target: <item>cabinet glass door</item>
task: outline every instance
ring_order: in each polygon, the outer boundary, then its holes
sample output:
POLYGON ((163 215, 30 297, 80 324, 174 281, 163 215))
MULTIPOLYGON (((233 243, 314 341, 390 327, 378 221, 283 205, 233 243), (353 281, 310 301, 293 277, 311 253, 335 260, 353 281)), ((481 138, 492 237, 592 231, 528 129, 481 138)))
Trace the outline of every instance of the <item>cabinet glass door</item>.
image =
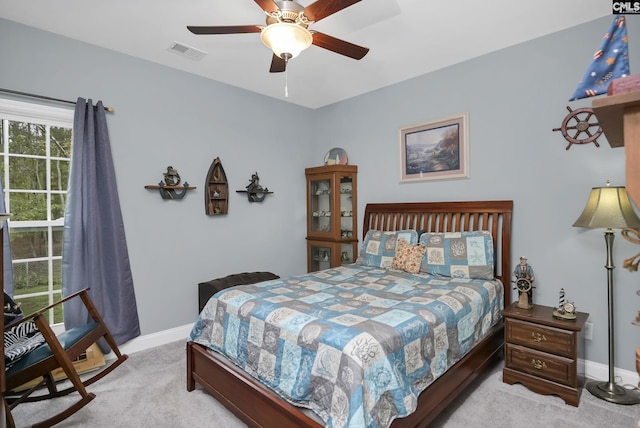
POLYGON ((314 243, 310 245, 310 262, 309 271, 317 271, 330 268, 332 263, 332 249, 330 244, 325 246, 314 243))
POLYGON ((352 238, 354 231, 353 195, 353 180, 351 176, 342 176, 340 179, 340 196, 338 200, 340 205, 339 209, 340 219, 340 238, 352 238))
POLYGON ((341 243, 341 254, 340 261, 343 266, 348 264, 355 263, 358 255, 357 252, 357 243, 341 243))
POLYGON ((331 220, 333 212, 331 189, 331 179, 326 179, 310 180, 309 185, 311 220, 310 224, 311 228, 311 232, 331 234, 332 230, 332 224, 331 220))

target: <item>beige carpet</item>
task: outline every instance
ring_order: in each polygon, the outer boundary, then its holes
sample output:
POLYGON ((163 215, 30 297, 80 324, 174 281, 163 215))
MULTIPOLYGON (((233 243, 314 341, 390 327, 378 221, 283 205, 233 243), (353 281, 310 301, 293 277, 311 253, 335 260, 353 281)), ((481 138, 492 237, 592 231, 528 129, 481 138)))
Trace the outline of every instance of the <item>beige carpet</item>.
MULTIPOLYGON (((133 354, 124 364, 103 380, 89 387, 96 395, 96 399, 57 427, 89 427, 93 428, 130 427, 192 427, 237 428, 245 426, 211 396, 199 387, 193 392, 186 392, 185 343, 177 342, 133 354)), ((615 405, 596 398, 586 391, 582 395, 579 407, 565 405, 563 400, 554 396, 540 396, 519 385, 508 386, 502 382, 501 366, 496 366, 469 388, 467 393, 443 412, 431 427, 461 428, 480 427, 505 428, 545 428, 549 427, 574 428, 635 428, 640 416, 640 405, 628 406, 615 405)), ((71 402, 72 396, 37 403, 23 404, 14 409, 13 415, 18 427, 28 426, 71 402)))

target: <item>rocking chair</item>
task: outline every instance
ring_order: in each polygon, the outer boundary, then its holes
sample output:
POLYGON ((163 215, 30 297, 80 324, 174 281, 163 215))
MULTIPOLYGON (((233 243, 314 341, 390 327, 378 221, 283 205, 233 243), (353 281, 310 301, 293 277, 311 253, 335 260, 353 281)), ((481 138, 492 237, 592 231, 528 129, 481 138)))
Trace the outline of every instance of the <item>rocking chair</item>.
POLYGON ((64 410, 40 422, 32 427, 49 427, 58 423, 72 415, 95 398, 95 394, 87 391, 86 387, 99 380, 112 371, 129 357, 121 353, 116 343, 88 294, 88 287, 51 305, 6 326, 5 331, 19 324, 33 320, 45 341, 36 348, 23 355, 6 370, 6 390, 4 397, 8 405, 7 425, 13 428, 14 422, 10 412, 20 403, 36 401, 58 397, 76 392, 80 395, 80 399, 64 410), (91 322, 68 330, 56 337, 44 315, 51 308, 76 297, 82 300, 91 318, 91 322), (100 338, 104 338, 117 358, 95 375, 83 381, 72 363, 100 338), (60 367, 72 385, 66 389, 58 390, 52 371, 59 368, 60 367), (34 386, 23 392, 15 392, 20 386, 39 378, 34 386), (43 385, 47 385, 48 393, 32 396, 30 395, 43 385))

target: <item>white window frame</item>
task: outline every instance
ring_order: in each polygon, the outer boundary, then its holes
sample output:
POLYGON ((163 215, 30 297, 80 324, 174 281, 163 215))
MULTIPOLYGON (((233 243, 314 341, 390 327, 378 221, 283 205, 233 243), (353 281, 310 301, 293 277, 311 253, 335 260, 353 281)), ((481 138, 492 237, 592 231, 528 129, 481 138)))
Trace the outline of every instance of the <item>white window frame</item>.
MULTIPOLYGON (((0 98, 0 120, 6 120, 38 124, 55 127, 61 127, 73 129, 74 110, 72 109, 25 102, 10 99, 0 98)), ((48 256, 40 259, 29 259, 35 261, 48 261, 49 282, 50 286, 47 293, 49 304, 59 299, 60 291, 55 291, 51 288, 53 268, 53 261, 61 259, 61 256, 53 256, 52 245, 53 247, 52 231, 54 227, 64 227, 64 218, 54 219, 49 218, 45 221, 19 221, 20 227, 48 228, 48 256)), ((4 145, 4 175, 3 179, 5 194, 5 203, 7 212, 12 213, 9 198, 9 155, 8 144, 4 145)), ((49 194, 47 201, 47 216, 51 214, 50 197, 52 193, 50 180, 47 180, 47 187, 45 193, 49 194)), ((51 177, 50 164, 51 157, 48 143, 47 145, 46 155, 47 163, 47 178, 51 177)), ((23 297, 29 297, 43 295, 42 293, 19 295, 23 297)), ((50 310, 49 319, 54 320, 53 310, 50 310)), ((8 224, 11 231, 12 221, 9 217, 8 224)), ((17 222, 13 227, 18 228, 17 222)), ((62 323, 57 324, 61 328, 62 323)))

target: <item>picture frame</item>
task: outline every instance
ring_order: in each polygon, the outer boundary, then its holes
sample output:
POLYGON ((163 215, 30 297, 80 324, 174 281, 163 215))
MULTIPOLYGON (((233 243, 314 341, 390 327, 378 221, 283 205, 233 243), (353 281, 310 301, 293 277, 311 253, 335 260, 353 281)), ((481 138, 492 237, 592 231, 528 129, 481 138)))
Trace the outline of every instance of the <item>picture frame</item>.
POLYGON ((463 179, 469 179, 468 117, 468 113, 462 113, 419 124, 400 129, 399 143, 400 175, 400 182, 410 182, 440 180, 463 179))

